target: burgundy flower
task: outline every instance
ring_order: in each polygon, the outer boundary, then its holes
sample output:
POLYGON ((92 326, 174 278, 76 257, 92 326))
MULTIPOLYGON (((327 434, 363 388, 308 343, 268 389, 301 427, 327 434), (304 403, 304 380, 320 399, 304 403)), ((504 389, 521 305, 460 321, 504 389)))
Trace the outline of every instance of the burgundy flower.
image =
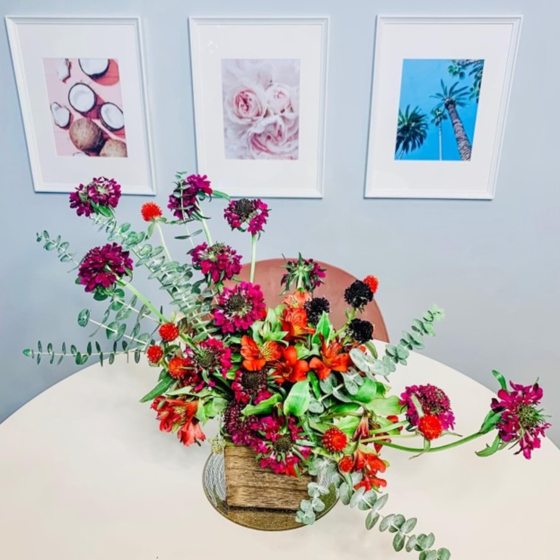
POLYGON ((312 259, 304 259, 300 253, 296 259, 286 261, 284 267, 286 271, 281 280, 281 284, 286 292, 292 289, 292 284, 295 288, 312 292, 323 283, 326 276, 326 272, 317 262, 312 259))
POLYGON ((78 276, 80 283, 85 285, 85 292, 91 292, 100 289, 107 289, 114 285, 117 280, 125 276, 129 276, 133 268, 133 263, 129 256, 129 252, 123 250, 121 246, 115 243, 110 243, 100 247, 96 247, 92 249, 84 256, 79 267, 78 276))
POLYGON ((239 402, 245 405, 250 403, 257 404, 273 395, 267 388, 267 373, 264 371, 248 371, 240 368, 236 373, 232 386, 235 401, 239 402))
POLYGON ((221 340, 214 338, 208 338, 200 343, 197 348, 195 357, 195 361, 198 367, 208 373, 216 373, 225 376, 231 367, 232 363, 231 359, 232 355, 231 349, 226 346, 221 340))
POLYGON ((404 392, 401 395, 401 401, 407 408, 406 415, 408 420, 412 426, 418 426, 419 420, 418 412, 412 398, 414 395, 422 407, 422 411, 426 415, 436 416, 441 423, 443 430, 453 429, 455 420, 454 415, 451 409, 449 399, 443 390, 430 384, 425 385, 413 386, 406 387, 404 392))
POLYGON ((194 175, 194 174, 179 180, 176 187, 169 198, 168 207, 172 212, 174 216, 180 220, 189 220, 194 216, 199 218, 200 212, 199 201, 207 198, 211 198, 213 191, 208 180, 206 175, 194 175))
POLYGON ((75 209, 78 216, 84 215, 88 217, 93 213, 100 213, 104 209, 109 209, 116 208, 121 195, 121 186, 113 179, 108 179, 104 177, 93 178, 87 185, 81 184, 69 195, 70 203, 70 208, 75 209))
POLYGON ((246 331, 255 321, 264 319, 266 315, 266 307, 263 294, 259 286, 248 282, 241 282, 230 288, 226 288, 219 294, 217 304, 212 312, 215 325, 224 333, 232 333, 236 331, 246 331))
POLYGON ((277 474, 284 474, 294 476, 298 475, 297 467, 311 454, 311 448, 300 444, 305 438, 303 430, 298 424, 294 417, 265 416, 259 419, 257 432, 259 436, 248 442, 252 449, 260 456, 259 463, 260 468, 268 469, 277 474))
POLYGON ((194 247, 190 252, 194 268, 201 271, 206 277, 216 283, 231 279, 241 271, 241 256, 231 247, 222 243, 216 243, 210 246, 206 243, 202 243, 194 247))
POLYGON ((231 438, 232 442, 236 445, 251 445, 257 437, 256 432, 259 420, 257 416, 243 416, 242 411, 245 405, 236 401, 231 401, 224 413, 224 427, 225 431, 231 438))
POLYGON ((224 216, 232 230, 237 229, 241 231, 248 231, 252 235, 256 235, 262 232, 267 221, 269 213, 268 205, 259 199, 244 199, 230 201, 224 212, 224 216))
POLYGON ((543 395, 543 390, 537 383, 526 386, 510 382, 512 390, 508 391, 504 389, 498 390, 497 397, 492 400, 491 407, 495 412, 501 412, 501 417, 497 424, 498 434, 502 441, 518 443, 520 448, 516 453, 522 453, 525 458, 530 459, 532 450, 540 447, 540 439, 551 425, 544 420, 542 409, 538 408, 543 395))

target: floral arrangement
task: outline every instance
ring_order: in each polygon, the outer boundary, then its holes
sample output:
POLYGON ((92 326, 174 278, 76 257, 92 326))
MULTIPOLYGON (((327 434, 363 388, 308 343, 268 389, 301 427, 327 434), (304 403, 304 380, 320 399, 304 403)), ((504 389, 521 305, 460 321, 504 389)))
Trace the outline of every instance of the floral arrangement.
POLYGON ((83 350, 64 344, 58 353, 51 344, 23 351, 30 358, 61 361, 69 355, 80 365, 93 358, 112 363, 118 354, 132 354, 137 362, 143 355, 159 374, 156 386, 141 400, 150 403, 162 431, 173 432, 185 446, 205 441, 203 426, 210 419, 221 418, 221 436, 214 446, 235 445, 251 447, 261 468, 292 477, 306 472, 316 477, 308 486, 309 499, 303 500, 295 518, 302 524, 311 524, 326 506, 322 498, 334 488, 342 503, 367 511, 365 525, 392 532, 394 550, 418 551, 420 560, 445 560, 451 556, 447 548, 434 548, 434 534, 413 534, 416 519, 397 514, 380 514, 388 498, 384 476, 389 464, 382 454, 387 447, 416 455, 450 448, 494 432, 494 439, 477 455, 488 456, 509 446, 529 460, 549 425, 540 406, 543 391, 537 383, 527 386, 510 383, 497 371, 492 372, 500 386, 478 431, 463 438, 453 433, 455 418, 449 398, 442 389, 431 384, 410 386, 400 395, 391 394, 388 379, 398 365, 405 365, 410 352, 422 347, 424 337, 434 335, 434 324, 443 318, 443 312, 435 306, 414 322, 397 344, 388 344, 380 357, 373 342, 374 326, 359 315, 374 298, 379 282, 373 275, 353 282, 341 295, 347 304, 345 324, 335 329, 329 318, 330 301, 313 294, 325 279, 325 271, 311 258, 287 260, 281 283, 285 296, 281 305, 269 309, 255 277, 256 243, 269 218, 269 207, 261 200, 229 200, 225 194, 213 189, 207 176, 179 174, 168 204, 172 217, 165 217, 157 203, 144 203, 140 212, 147 225, 143 231, 134 231, 130 224, 118 224, 114 214, 121 192, 117 181, 99 177, 70 194, 70 207, 106 233, 109 243, 90 250, 79 262, 70 251, 68 242, 44 232, 36 237, 46 250, 55 251, 61 261, 75 263, 78 283, 98 301, 106 301, 106 309, 98 321, 87 308, 79 312, 78 323, 83 327, 93 323, 113 345, 107 353, 98 340, 83 350), (213 241, 201 205, 219 199, 227 201, 223 216, 233 231, 250 234, 252 255, 249 281, 238 281, 242 258, 230 245, 213 241), (159 309, 133 285, 133 274, 142 266, 169 296, 170 310, 159 309), (162 225, 174 227, 192 246, 174 261, 164 239, 162 225), (400 440, 416 436, 422 445, 410 448, 400 440), (442 436, 456 437, 451 442, 437 445, 442 436), (195 243, 196 236, 203 233, 206 241, 195 243), (195 232, 188 228, 194 224, 202 226, 195 232), (150 242, 156 231, 160 242, 150 242))

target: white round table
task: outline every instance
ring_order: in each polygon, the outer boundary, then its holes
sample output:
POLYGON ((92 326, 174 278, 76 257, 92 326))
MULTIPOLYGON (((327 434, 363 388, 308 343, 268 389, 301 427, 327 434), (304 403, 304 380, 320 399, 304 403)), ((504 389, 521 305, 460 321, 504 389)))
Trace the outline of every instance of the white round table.
MULTIPOLYGON (((323 560, 417 558, 417 553, 393 552, 390 534, 364 528, 364 512, 340 505, 313 526, 286 532, 260 532, 240 527, 221 517, 205 499, 201 482, 202 468, 210 446, 184 448, 173 435, 160 433, 152 410, 137 401, 153 385, 158 371, 145 365, 126 364, 124 360, 110 366, 92 365, 44 392, 0 425, 0 557, 12 560, 113 560, 177 560, 191 558, 238 560, 302 558, 323 560)), ((547 439, 530 462, 507 451, 482 460, 473 453, 485 445, 482 439, 458 448, 409 460, 409 455, 386 448, 383 455, 392 463, 386 474, 390 499, 384 511, 419 517, 416 532, 435 532, 437 545, 449 547, 455 560, 551 560, 559 557, 557 527, 560 463, 560 451, 547 439)), ((448 392, 457 418, 457 431, 466 434, 479 428, 493 393, 450 367, 414 353, 407 367, 400 367, 390 380, 397 391, 410 384, 434 383, 448 392)))

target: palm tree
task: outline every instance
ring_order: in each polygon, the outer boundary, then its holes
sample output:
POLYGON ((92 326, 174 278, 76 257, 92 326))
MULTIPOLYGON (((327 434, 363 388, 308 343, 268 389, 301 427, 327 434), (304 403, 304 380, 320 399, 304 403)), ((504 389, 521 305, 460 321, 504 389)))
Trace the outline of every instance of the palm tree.
POLYGON ((465 99, 468 98, 468 87, 459 87, 459 82, 455 82, 448 88, 441 79, 441 92, 431 96, 432 97, 439 100, 439 104, 435 107, 441 109, 446 109, 452 124, 459 152, 461 159, 467 161, 471 159, 472 145, 465 130, 463 123, 456 108, 465 106, 465 99))
POLYGON ((439 107, 434 107, 431 112, 432 118, 431 123, 438 128, 439 152, 439 160, 443 160, 442 124, 444 120, 447 120, 447 116, 443 108, 439 107))
POLYGON ((452 64, 447 68, 451 76, 459 77, 461 80, 465 78, 468 70, 468 75, 473 79, 473 83, 470 89, 470 98, 475 100, 477 104, 479 101, 484 65, 484 60, 480 59, 463 59, 459 60, 452 60, 452 64))
POLYGON ((421 147, 427 136, 427 131, 428 125, 426 116, 417 105, 411 112, 408 104, 404 112, 399 109, 395 155, 400 159, 405 154, 421 147))

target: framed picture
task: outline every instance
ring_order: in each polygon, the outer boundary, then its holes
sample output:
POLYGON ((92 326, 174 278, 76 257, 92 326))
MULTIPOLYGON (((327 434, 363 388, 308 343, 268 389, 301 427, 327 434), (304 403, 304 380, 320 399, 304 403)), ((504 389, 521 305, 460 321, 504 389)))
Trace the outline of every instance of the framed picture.
POLYGON ((522 17, 391 17, 379 16, 377 25, 366 187, 365 197, 492 199, 494 195, 504 128, 522 17))
POLYGON ((114 177, 121 183, 124 194, 154 194, 153 173, 140 26, 138 18, 57 18, 7 17, 6 20, 35 190, 47 192, 70 192, 77 185, 96 176, 114 177))
POLYGON ((328 18, 278 19, 234 19, 190 18, 190 30, 198 170, 212 177, 214 183, 235 196, 288 197, 322 197, 325 97, 328 18))

